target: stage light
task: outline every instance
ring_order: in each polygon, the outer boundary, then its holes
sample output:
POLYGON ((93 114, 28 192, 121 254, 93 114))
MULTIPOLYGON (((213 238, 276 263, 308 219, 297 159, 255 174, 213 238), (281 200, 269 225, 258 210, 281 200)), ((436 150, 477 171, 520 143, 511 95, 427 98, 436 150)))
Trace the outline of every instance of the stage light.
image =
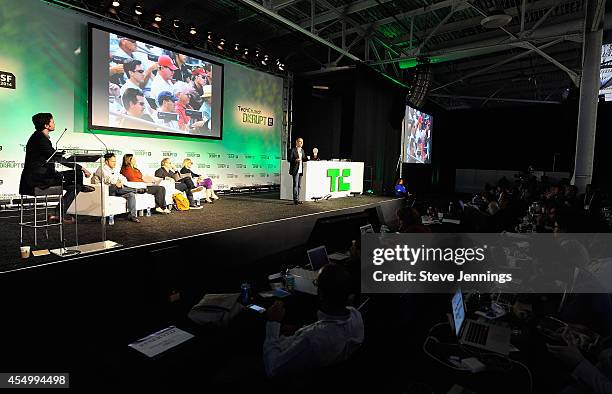
POLYGON ((136 5, 134 9, 135 14, 140 16, 141 15, 143 14, 143 9, 141 5, 136 5))
POLYGON ((197 34, 196 28, 195 27, 191 27, 189 31, 190 34, 193 35, 197 34))
POLYGON ((180 20, 178 19, 174 19, 173 22, 173 27, 175 28, 179 28, 180 24, 180 20))
POLYGON ((281 63, 281 64, 278 65, 278 69, 281 71, 284 71, 285 69, 285 65, 281 63))
POLYGON ((212 42, 212 37, 213 39, 212 32, 208 32, 207 39, 209 42, 212 42))
POLYGON ((116 0, 112 2, 112 6, 114 7, 118 7, 120 6, 120 2, 116 0))
POLYGON ((221 38, 217 46, 218 49, 220 50, 224 50, 225 40, 226 39, 221 38))
POLYGON ((157 22, 161 22, 162 20, 162 18, 160 14, 155 14, 154 19, 157 22))
POLYGON ((157 29, 159 29, 160 28, 158 23, 157 22, 153 22, 152 21, 151 26, 157 29))
POLYGON ((235 52, 236 51, 239 51, 240 47, 239 49, 239 45, 237 42, 234 47, 235 52))
POLYGON ((268 57, 269 59, 268 55, 265 55, 263 60, 261 62, 262 65, 266 66, 267 65, 268 57))

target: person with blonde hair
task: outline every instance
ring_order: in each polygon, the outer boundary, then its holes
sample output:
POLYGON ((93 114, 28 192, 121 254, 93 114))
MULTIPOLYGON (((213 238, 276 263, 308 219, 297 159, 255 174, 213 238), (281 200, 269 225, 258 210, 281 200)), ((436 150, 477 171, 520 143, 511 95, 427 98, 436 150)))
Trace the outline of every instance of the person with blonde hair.
POLYGON ((126 177, 129 182, 138 182, 147 183, 146 192, 150 194, 154 195, 156 206, 155 211, 158 213, 170 214, 170 210, 165 207, 165 196, 166 192, 164 187, 159 185, 155 185, 147 182, 143 179, 143 175, 140 170, 136 167, 136 160, 133 154, 124 154, 122 161, 121 174, 126 177))
POLYGON ((161 167, 154 172, 156 177, 176 182, 175 183, 175 189, 185 193, 190 205, 190 209, 201 209, 202 207, 197 205, 193 195, 194 192, 198 192, 204 189, 203 187, 196 187, 190 176, 182 176, 176 169, 169 157, 164 157, 161 161, 161 167))
POLYGON ((213 188, 213 184, 211 179, 195 173, 191 170, 193 163, 191 159, 187 158, 183 160, 183 166, 179 172, 184 175, 189 175, 194 181, 197 186, 201 186, 205 188, 205 201, 208 203, 212 203, 219 198, 215 193, 213 188))

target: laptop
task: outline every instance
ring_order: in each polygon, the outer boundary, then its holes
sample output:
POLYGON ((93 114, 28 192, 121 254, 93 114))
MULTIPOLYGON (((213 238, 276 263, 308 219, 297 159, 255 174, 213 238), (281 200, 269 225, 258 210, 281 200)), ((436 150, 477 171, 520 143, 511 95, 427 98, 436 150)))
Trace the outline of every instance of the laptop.
POLYGON ((510 345, 511 331, 509 328, 480 322, 465 318, 465 307, 462 294, 460 287, 455 293, 452 299, 452 310, 455 333, 457 336, 459 343, 479 348, 498 353, 508 355, 510 351, 511 343, 510 345))
POLYGON ((310 267, 314 271, 318 271, 320 268, 329 263, 328 255, 325 246, 321 246, 314 248, 307 251, 310 267))
POLYGON ((360 234, 362 235, 368 233, 374 233, 373 227, 372 225, 368 223, 368 224, 361 226, 360 227, 360 234))

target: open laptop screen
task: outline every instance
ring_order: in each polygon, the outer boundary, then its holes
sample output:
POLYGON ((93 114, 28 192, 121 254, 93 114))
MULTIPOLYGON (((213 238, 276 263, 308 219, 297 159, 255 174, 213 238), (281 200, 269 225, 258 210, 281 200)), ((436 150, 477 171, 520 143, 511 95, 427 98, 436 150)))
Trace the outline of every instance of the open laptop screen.
POLYGON ((318 271, 322 267, 328 263, 329 263, 327 252, 325 246, 319 246, 321 247, 314 248, 307 251, 308 258, 313 271, 318 271))
POLYGON ((459 336, 460 332, 465 316, 465 311, 461 289, 459 288, 455 293, 452 299, 452 309, 455 329, 456 335, 459 336))

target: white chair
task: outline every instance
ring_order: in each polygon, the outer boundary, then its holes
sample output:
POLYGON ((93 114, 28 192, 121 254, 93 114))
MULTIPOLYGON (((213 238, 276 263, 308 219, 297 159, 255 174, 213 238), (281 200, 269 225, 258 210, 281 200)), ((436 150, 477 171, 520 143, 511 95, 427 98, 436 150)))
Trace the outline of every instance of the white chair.
MULTIPOLYGON (((74 201, 68 209, 68 214, 75 214, 78 209, 78 215, 100 217, 106 217, 112 215, 120 215, 128 212, 126 199, 120 196, 109 196, 109 185, 91 184, 95 189, 92 193, 79 193, 74 201), (104 193, 103 199, 100 193, 104 193), (104 200, 104 206, 101 205, 104 200), (75 204, 77 209, 75 211, 75 204)), ((136 194, 136 208, 138 211, 155 208, 155 200, 153 195, 144 193, 146 194, 136 194)))

